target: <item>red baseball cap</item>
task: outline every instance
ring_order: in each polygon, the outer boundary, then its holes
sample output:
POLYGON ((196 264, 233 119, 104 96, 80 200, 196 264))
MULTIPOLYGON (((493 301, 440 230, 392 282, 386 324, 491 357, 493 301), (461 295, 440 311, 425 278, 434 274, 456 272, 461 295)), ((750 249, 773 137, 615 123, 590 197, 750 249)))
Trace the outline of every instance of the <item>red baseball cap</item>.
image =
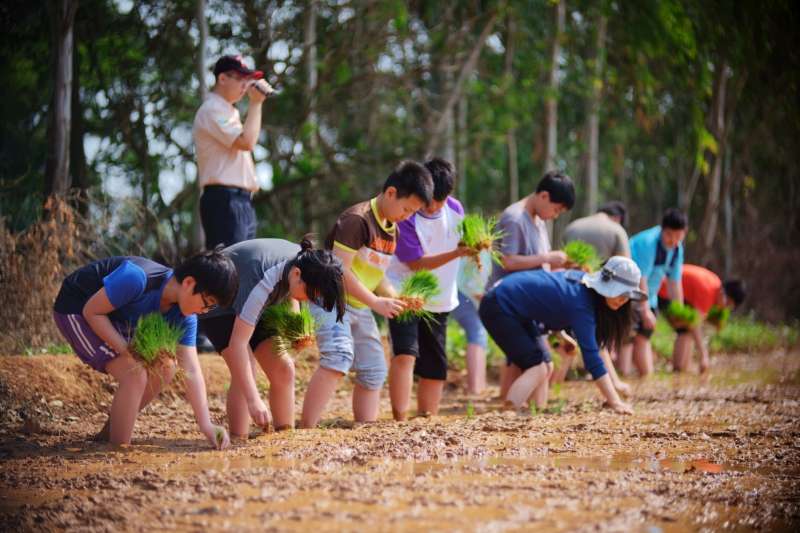
POLYGON ((213 70, 215 77, 222 73, 233 71, 235 71, 247 77, 255 79, 259 79, 263 78, 263 72, 261 71, 251 69, 246 66, 241 55, 226 55, 219 58, 215 65, 213 70))

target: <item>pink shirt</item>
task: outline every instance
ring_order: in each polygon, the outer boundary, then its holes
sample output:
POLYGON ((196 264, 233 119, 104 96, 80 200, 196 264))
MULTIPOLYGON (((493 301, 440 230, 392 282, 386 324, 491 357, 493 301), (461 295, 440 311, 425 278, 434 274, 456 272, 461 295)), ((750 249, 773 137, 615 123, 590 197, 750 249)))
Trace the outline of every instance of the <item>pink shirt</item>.
POLYGON ((243 128, 239 112, 234 106, 214 92, 210 92, 196 114, 193 126, 193 134, 197 159, 199 184, 201 188, 207 185, 221 185, 240 188, 250 191, 256 191, 258 187, 252 153, 232 147, 235 140, 241 135, 243 128))

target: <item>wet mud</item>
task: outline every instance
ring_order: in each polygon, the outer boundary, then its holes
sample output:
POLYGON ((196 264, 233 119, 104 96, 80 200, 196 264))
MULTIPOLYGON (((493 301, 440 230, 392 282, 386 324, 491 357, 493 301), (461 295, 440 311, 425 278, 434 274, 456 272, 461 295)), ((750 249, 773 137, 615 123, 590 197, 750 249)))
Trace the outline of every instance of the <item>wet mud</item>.
MULTIPOLYGON (((131 446, 119 448, 87 441, 102 425, 114 384, 81 366, 74 357, 2 357, 0 365, 0 531, 146 531, 163 530, 308 531, 411 531, 434 530, 479 531, 703 531, 798 530, 800 511, 800 353, 780 353, 714 356, 710 376, 658 374, 646 381, 634 381, 634 416, 618 416, 602 408, 595 387, 587 381, 562 384, 546 413, 520 415, 501 411, 495 387, 482 397, 467 398, 456 374, 447 389, 442 415, 396 423, 388 419, 390 409, 384 393, 381 421, 363 426, 351 422, 349 385, 342 386, 319 429, 254 434, 225 452, 210 450, 197 431, 188 404, 175 392, 164 395, 141 413, 131 446)), ((214 418, 223 421, 227 369, 217 356, 203 356, 214 418)), ((304 384, 313 361, 300 365, 304 384)))

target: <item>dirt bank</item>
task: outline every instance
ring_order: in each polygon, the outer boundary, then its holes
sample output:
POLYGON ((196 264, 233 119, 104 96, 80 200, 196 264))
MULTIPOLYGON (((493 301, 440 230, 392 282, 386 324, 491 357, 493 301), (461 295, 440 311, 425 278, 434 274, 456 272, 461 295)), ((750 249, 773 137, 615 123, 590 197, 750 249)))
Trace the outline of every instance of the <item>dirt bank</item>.
MULTIPOLYGON (((386 419, 371 425, 350 424, 349 391, 341 388, 321 429, 260 435, 221 453, 207 449, 196 431, 189 406, 173 392, 147 408, 138 421, 131 448, 117 449, 85 441, 103 422, 114 385, 70 356, 0 357, 0 528, 4 530, 269 530, 521 530, 603 530, 796 529, 800 518, 800 359, 797 354, 773 353, 714 357, 711 380, 659 375, 645 383, 636 381, 635 416, 621 417, 602 410, 591 383, 566 383, 551 404, 553 413, 522 416, 501 412, 492 397, 468 400, 457 386, 449 387, 443 416, 397 424, 386 419)), ((218 356, 202 356, 211 395, 212 416, 222 421, 228 373, 218 356)), ((300 363, 302 384, 314 362, 300 363)), ((381 412, 389 414, 386 397, 381 412)))

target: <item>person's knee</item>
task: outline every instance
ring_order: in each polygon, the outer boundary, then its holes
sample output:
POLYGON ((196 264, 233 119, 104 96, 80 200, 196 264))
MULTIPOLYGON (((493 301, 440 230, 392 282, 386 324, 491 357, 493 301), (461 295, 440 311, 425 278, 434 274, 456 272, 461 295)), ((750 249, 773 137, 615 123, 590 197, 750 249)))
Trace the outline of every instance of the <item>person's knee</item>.
POLYGON ((130 389, 143 392, 148 384, 149 378, 148 372, 142 367, 140 366, 136 367, 135 365, 122 374, 120 381, 120 385, 130 389))
POLYGON ((268 375, 271 383, 288 385, 294 383, 295 377, 295 369, 294 362, 288 357, 281 357, 272 367, 268 375))

